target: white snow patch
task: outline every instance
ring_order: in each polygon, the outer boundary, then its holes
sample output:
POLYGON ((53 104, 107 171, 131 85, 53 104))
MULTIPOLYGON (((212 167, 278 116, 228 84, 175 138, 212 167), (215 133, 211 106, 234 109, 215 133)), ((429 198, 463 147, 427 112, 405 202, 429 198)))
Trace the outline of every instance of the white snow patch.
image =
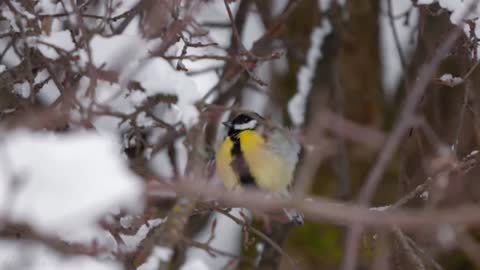
MULTIPOLYGON (((463 26, 465 34, 470 37, 470 26, 464 20, 472 20, 476 23, 478 23, 477 19, 480 14, 480 5, 477 0, 442 0, 428 1, 424 0, 419 2, 423 4, 430 4, 434 2, 438 2, 441 7, 451 12, 450 17, 450 21, 454 24, 458 25, 463 26)), ((475 29, 475 35, 480 37, 480 30, 478 26, 475 29)), ((480 52, 480 48, 477 47, 477 52, 480 52)))
POLYGON ((468 154, 465 158, 471 158, 479 153, 479 150, 474 150, 468 154))
POLYGON ((33 37, 29 39, 30 46, 36 46, 44 56, 53 59, 58 59, 59 55, 54 47, 62 49, 65 51, 70 52, 75 49, 75 45, 72 39, 70 31, 64 30, 65 31, 53 32, 48 35, 41 35, 38 37, 33 37), (39 41, 46 43, 44 44, 36 42, 39 41), (51 44, 53 46, 47 46, 51 44))
POLYGON ((281 14, 281 13, 285 8, 288 2, 287 0, 276 0, 271 3, 271 15, 273 16, 277 16, 281 14))
MULTIPOLYGON (((214 231, 214 237, 210 244, 211 247, 233 254, 240 254, 241 242, 242 228, 229 218, 219 213, 215 213, 210 220, 208 224, 195 238, 196 241, 204 243, 211 237, 211 232, 213 220, 217 219, 217 224, 214 231)), ((204 264, 208 266, 208 269, 222 269, 230 262, 231 258, 229 257, 221 256, 213 257, 204 250, 196 248, 190 248, 187 252, 187 258, 186 263, 201 260, 204 264)), ((247 211, 237 208, 233 208, 230 213, 238 218, 242 218, 239 212, 243 211, 244 215, 251 217, 251 214, 247 211)))
POLYGON ((474 7, 474 5, 477 0, 418 0, 417 4, 424 4, 426 5, 438 2, 441 8, 443 8, 451 12, 450 19, 453 24, 458 24, 462 23, 462 18, 471 19, 477 17, 479 9, 478 5, 473 9, 467 10, 471 7, 474 7))
POLYGON ((193 259, 195 260, 190 260, 185 262, 185 264, 179 269, 182 270, 210 270, 211 268, 206 265, 202 260, 198 259, 193 259))
POLYGON ((417 4, 420 5, 426 5, 431 4, 436 1, 434 0, 417 0, 417 4))
POLYGON ((159 265, 161 261, 165 262, 169 261, 172 255, 173 255, 173 251, 170 249, 164 247, 156 246, 155 246, 152 252, 152 253, 145 263, 144 263, 137 268, 137 270, 154 270, 159 269, 159 265))
MULTIPOLYGON (((319 5, 322 11, 324 11, 329 9, 332 3, 332 0, 318 0, 319 5)), ((343 6, 345 4, 346 0, 335 0, 336 4, 339 4, 343 6)))
POLYGON ((18 12, 23 16, 24 16, 28 19, 35 19, 35 15, 34 15, 26 10, 20 1, 11 1, 10 3, 14 8, 17 12, 18 12))
MULTIPOLYGON (((249 49, 252 47, 255 41, 262 37, 265 31, 265 28, 260 17, 257 13, 249 13, 246 19, 245 28, 244 33, 243 31, 242 41, 246 48, 249 49)), ((243 91, 241 96, 241 100, 242 108, 249 110, 260 112, 263 112, 266 105, 269 101, 268 96, 258 91, 243 91)), ((263 63, 259 61, 258 65, 251 71, 255 73, 254 74, 268 85, 271 83, 272 73, 272 67, 271 69, 272 62, 268 61, 263 63)), ((269 89, 265 87, 261 87, 264 91, 269 89)))
POLYGON ((9 22, 9 26, 11 27, 13 31, 18 32, 21 30, 17 24, 15 14, 8 8, 2 8, 1 10, 1 14, 3 18, 4 18, 9 22))
POLYGON ((152 96, 158 94, 170 94, 175 95, 179 98, 177 104, 173 106, 169 106, 171 115, 165 118, 164 120, 173 123, 181 121, 188 126, 190 126, 196 123, 199 113, 194 105, 194 102, 198 101, 201 97, 194 82, 186 75, 182 72, 174 70, 166 60, 159 58, 152 58, 141 65, 139 70, 132 76, 132 79, 138 81, 146 91, 147 95, 152 96))
POLYGON ((141 1, 139 0, 114 0, 112 1, 112 5, 114 8, 114 12, 113 10, 112 16, 117 16, 122 14, 132 9, 136 5, 141 1))
POLYGON ((25 81, 21 83, 14 84, 13 88, 13 92, 20 96, 24 98, 26 98, 30 95, 30 91, 31 91, 29 83, 26 81, 25 81))
POLYGON ((22 59, 16 53, 14 49, 10 47, 11 48, 7 48, 7 46, 9 46, 11 38, 3 38, 5 39, 0 39, 0 51, 5 51, 4 57, 2 59, 2 64, 6 65, 8 67, 13 67, 21 63, 22 59))
POLYGON ((113 137, 101 137, 93 133, 83 133, 64 135, 56 135, 38 132, 17 131, 8 134, 0 144, 0 214, 17 222, 30 224, 40 231, 52 235, 57 235, 66 240, 91 242, 96 236, 104 237, 105 232, 98 226, 98 220, 115 208, 121 207, 131 210, 137 210, 141 208, 142 185, 140 180, 127 168, 127 164, 120 158, 120 150, 113 137))
MULTIPOLYGON (((121 234, 121 237, 124 242, 126 246, 126 251, 132 251, 136 250, 141 241, 144 240, 149 231, 153 228, 159 225, 164 222, 164 219, 155 219, 147 221, 147 224, 142 225, 139 229, 136 234, 132 235, 129 235, 121 234)), ((125 224, 125 220, 124 219, 123 223, 121 219, 122 226, 126 228, 128 228, 127 224, 125 224)))
POLYGON ((255 41, 262 37, 265 31, 265 28, 260 17, 258 13, 252 12, 253 13, 249 13, 246 19, 244 31, 242 37, 242 42, 247 49, 251 49, 255 41))
MULTIPOLYGON (((403 70, 400 57, 394 37, 392 29, 387 12, 388 8, 387 1, 381 1, 381 9, 385 11, 379 17, 380 34, 381 40, 380 39, 382 68, 382 83, 386 93, 388 96, 393 97, 403 76, 403 70)), ((397 18, 394 22, 395 29, 397 33, 399 41, 399 46, 406 61, 407 66, 416 45, 415 32, 417 29, 417 24, 419 13, 417 8, 412 9, 412 2, 409 0, 396 0, 392 2, 392 13, 395 15, 402 14, 407 10, 411 9, 408 19, 407 24, 405 22, 405 17, 397 18)))
POLYGON ((420 194, 420 198, 423 200, 428 200, 429 196, 429 192, 427 191, 425 191, 420 194))
POLYGON ((162 149, 162 150, 158 152, 154 155, 151 157, 150 164, 150 168, 161 177, 166 179, 171 178, 174 176, 173 172, 173 168, 171 163, 169 160, 167 149, 162 149))
POLYGON ((36 12, 40 12, 42 14, 55 14, 56 9, 57 5, 54 1, 55 0, 39 0, 37 4, 35 6, 35 10, 36 12))
POLYGON ((82 270, 86 269, 93 270, 118 270, 123 269, 119 264, 112 261, 99 259, 94 257, 84 256, 63 256, 48 249, 47 247, 40 245, 28 243, 22 243, 14 241, 0 241, 0 269, 8 269, 49 270, 82 270))
MULTIPOLYGON (((109 37, 104 37, 96 34, 90 41, 90 47, 92 51, 92 60, 94 65, 98 68, 114 71, 121 71, 130 63, 142 59, 148 55, 147 41, 137 35, 129 35, 124 34, 120 35, 116 35, 109 37)), ((89 60, 86 53, 81 53, 82 61, 87 62, 89 60)))
POLYGON ((473 10, 467 11, 467 9, 473 5, 471 4, 478 1, 476 0, 439 0, 438 2, 441 7, 448 10, 452 12, 450 16, 450 19, 453 24, 460 24, 464 18, 468 19, 473 18, 475 17, 478 10, 477 8, 473 10))
POLYGON ((312 81, 316 67, 317 62, 322 56, 321 47, 326 36, 331 32, 332 28, 330 23, 327 19, 323 19, 321 27, 315 27, 310 36, 311 43, 306 58, 306 64, 300 68, 300 72, 297 75, 297 92, 288 104, 288 110, 292 121, 297 127, 303 124, 305 120, 305 116, 306 102, 312 85, 312 81))
POLYGON ((463 78, 454 76, 451 74, 444 74, 438 79, 442 82, 446 84, 447 84, 452 87, 455 86, 459 85, 459 84, 463 83, 463 78))
MULTIPOLYGON (((44 84, 40 90, 37 95, 38 98, 46 104, 48 105, 52 103, 60 96, 60 92, 59 90, 52 79, 50 79, 44 84)), ((41 70, 43 71, 38 72, 36 78, 35 76, 34 83, 36 84, 43 83, 48 77, 49 79, 49 74, 47 70, 41 70)))
POLYGON ((391 205, 384 205, 386 206, 373 207, 369 208, 369 210, 374 211, 383 211, 387 210, 391 208, 391 205))
MULTIPOLYGON (((96 92, 96 101, 100 104, 111 107, 116 111, 124 113, 130 113, 145 102, 149 97, 164 94, 177 96, 179 102, 169 105, 160 103, 152 109, 154 114, 166 122, 174 124, 181 121, 188 126, 195 124, 199 113, 194 105, 201 97, 193 80, 182 72, 176 70, 165 60, 159 57, 149 58, 149 49, 157 44, 159 40, 147 41, 136 34, 124 34, 110 37, 95 36, 90 43, 93 64, 97 67, 105 70, 119 72, 119 83, 113 83, 98 81, 96 92), (130 93, 126 88, 127 84, 132 81, 138 82, 146 91, 130 93)), ((115 130, 119 121, 109 117, 103 117, 101 126, 106 126, 110 130, 115 130)), ((153 123, 141 114, 138 119, 143 125, 147 126, 153 123)), ((77 96, 83 103, 92 101, 84 98, 85 92, 79 90, 77 96)), ((88 61, 87 53, 81 52, 81 58, 84 63, 88 61)), ((89 80, 87 77, 82 84, 85 91, 89 80)))

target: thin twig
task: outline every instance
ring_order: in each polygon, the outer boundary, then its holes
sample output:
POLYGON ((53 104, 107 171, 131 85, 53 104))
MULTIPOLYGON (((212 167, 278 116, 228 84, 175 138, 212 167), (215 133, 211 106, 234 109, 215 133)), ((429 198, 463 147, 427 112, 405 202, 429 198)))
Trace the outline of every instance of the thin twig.
POLYGON ((464 93, 462 105, 458 122, 458 125, 455 131, 454 144, 453 142, 452 148, 452 152, 458 155, 458 151, 460 140, 461 133, 463 128, 465 118, 465 114, 471 89, 472 87, 472 82, 470 79, 466 81, 464 89, 464 93))
POLYGON ((426 268, 422 261, 418 256, 409 243, 406 237, 401 230, 394 226, 393 231, 394 235, 396 236, 407 257, 415 267, 416 270, 426 270, 426 268))
POLYGON ((404 235, 406 239, 412 248, 419 254, 424 258, 428 259, 433 267, 437 270, 444 270, 442 266, 425 251, 420 247, 417 244, 413 239, 406 235, 404 235))

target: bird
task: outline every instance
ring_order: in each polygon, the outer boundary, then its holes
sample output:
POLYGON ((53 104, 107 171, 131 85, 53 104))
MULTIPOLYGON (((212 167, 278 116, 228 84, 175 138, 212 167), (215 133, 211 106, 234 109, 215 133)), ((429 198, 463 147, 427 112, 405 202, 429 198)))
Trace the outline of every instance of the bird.
MULTIPOLYGON (((301 148, 299 143, 290 131, 273 121, 265 118, 253 111, 239 111, 229 122, 223 122, 227 129, 227 133, 216 152, 215 161, 217 174, 227 188, 232 189, 237 187, 256 188, 260 190, 289 198, 289 189, 292 183, 301 148)), ((294 223, 303 225, 303 215, 294 209, 283 209, 286 215, 294 223)))

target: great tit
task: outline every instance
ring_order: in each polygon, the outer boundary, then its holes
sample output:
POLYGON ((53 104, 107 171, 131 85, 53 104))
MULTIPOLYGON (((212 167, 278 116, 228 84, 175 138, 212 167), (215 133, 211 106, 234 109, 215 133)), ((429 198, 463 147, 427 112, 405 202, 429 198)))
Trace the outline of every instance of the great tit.
MULTIPOLYGON (((216 155, 216 172, 227 188, 244 187, 252 187, 283 196, 289 196, 288 190, 292 182, 295 168, 298 161, 300 146, 298 142, 288 130, 270 120, 266 119, 255 112, 246 111, 242 111, 235 116, 231 121, 222 123, 227 127, 228 132, 223 141, 219 146, 216 155)), ((303 224, 303 216, 294 209, 283 209, 290 220, 298 224, 303 224)))

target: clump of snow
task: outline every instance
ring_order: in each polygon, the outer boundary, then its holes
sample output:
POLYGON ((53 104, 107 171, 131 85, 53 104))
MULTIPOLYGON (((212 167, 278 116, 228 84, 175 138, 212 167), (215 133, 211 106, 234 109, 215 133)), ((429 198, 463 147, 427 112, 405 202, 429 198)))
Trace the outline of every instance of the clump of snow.
POLYGON ((9 24, 12 29, 12 30, 17 32, 20 31, 20 28, 17 23, 15 15, 9 8, 3 8, 2 10, 1 8, 1 13, 2 17, 6 19, 9 23, 9 24))
POLYGON ((10 8, 10 6, 5 6, 1 11, 3 19, 4 18, 8 21, 10 26, 14 31, 19 32, 22 27, 24 30, 24 25, 20 27, 17 23, 23 24, 25 24, 26 20, 21 17, 24 17, 28 19, 35 19, 35 15, 27 11, 20 1, 11 1, 9 2, 12 8, 22 16, 17 16, 10 8))
POLYGON ((150 164, 151 162, 151 169, 156 173, 163 178, 168 179, 174 177, 174 169, 169 159, 168 153, 167 149, 163 149, 151 157, 150 164))
POLYGON ((117 263, 92 257, 84 256, 63 256, 53 252, 44 246, 30 243, 22 243, 14 241, 0 241, 0 269, 17 269, 40 270, 62 270, 66 269, 71 270, 82 270, 86 269, 93 270, 119 270, 123 268, 117 263))
POLYGON ((90 241, 98 235, 102 235, 103 231, 97 224, 99 219, 109 213, 112 209, 120 207, 132 210, 140 210, 142 206, 141 200, 143 189, 141 181, 128 169, 125 161, 121 159, 119 148, 112 136, 99 136, 94 133, 83 133, 64 135, 56 135, 38 132, 16 131, 7 135, 0 144, 0 216, 6 217, 16 222, 31 224, 36 229, 50 235, 58 235, 64 239, 72 239, 80 241, 90 241))
POLYGON ((55 60, 59 58, 59 55, 57 51, 54 47, 61 49, 67 52, 71 52, 75 49, 75 45, 72 39, 70 31, 66 30, 63 31, 53 32, 48 35, 42 35, 38 37, 33 37, 29 39, 30 46, 36 46, 44 56, 55 60))
MULTIPOLYGON (((431 4, 437 2, 443 8, 451 12, 450 17, 450 21, 454 24, 463 25, 465 34, 468 36, 470 36, 471 29, 469 24, 465 23, 465 20, 472 20, 476 23, 477 19, 480 14, 480 6, 477 0, 419 0, 417 4, 431 4)), ((480 37, 480 31, 479 27, 475 27, 475 35, 480 37)), ((479 49, 477 47, 477 52, 479 49)))
POLYGON ((159 269, 159 266, 160 262, 168 262, 173 254, 173 250, 163 247, 159 246, 155 246, 152 252, 152 253, 145 263, 144 263, 137 268, 137 270, 154 270, 159 269))
POLYGON ((132 78, 135 80, 140 82, 143 87, 150 96, 157 94, 170 94, 175 95, 179 98, 177 104, 178 110, 173 114, 177 116, 177 121, 181 120, 185 123, 190 125, 194 123, 198 116, 198 112, 193 104, 195 102, 201 98, 193 81, 190 79, 182 72, 175 71, 167 61, 161 58, 152 58, 142 65, 140 69, 132 78))
POLYGON ((374 211, 385 211, 391 208, 391 205, 384 205, 386 206, 373 207, 369 208, 369 210, 374 211))
POLYGON ((39 0, 35 6, 35 11, 37 12, 41 12, 41 14, 54 14, 56 10, 57 4, 52 0, 39 0))
POLYGON ((420 194, 420 198, 423 200, 428 200, 429 196, 429 192, 427 191, 425 191, 420 194))
MULTIPOLYGON (((115 71, 122 71, 129 63, 142 59, 148 55, 147 41, 136 35, 127 35, 124 34, 120 35, 116 35, 109 37, 104 37, 96 34, 90 41, 90 45, 92 52, 92 60, 94 65, 99 68, 101 67, 106 70, 115 71)), ((81 55, 83 61, 87 62, 88 60, 86 53, 81 55)))
POLYGON ((114 8, 112 13, 111 16, 117 16, 122 14, 132 9, 136 5, 141 1, 139 0, 113 0, 112 3, 112 5, 114 8))
POLYGON ((434 0, 417 0, 417 4, 420 5, 426 5, 431 4, 436 1, 434 0))
POLYGON ((299 72, 297 75, 297 92, 293 98, 290 101, 288 105, 288 109, 292 122, 297 126, 302 125, 305 120, 305 115, 306 101, 312 86, 312 81, 316 67, 317 62, 322 56, 321 47, 326 36, 331 32, 332 28, 330 23, 326 18, 322 22, 322 26, 315 28, 312 32, 310 37, 311 41, 310 47, 307 54, 305 65, 301 67, 299 72))
POLYGON ((474 150, 468 154, 465 158, 471 158, 478 154, 479 152, 479 150, 474 150))
POLYGON ((179 269, 182 270, 209 270, 211 269, 203 260, 199 259, 192 259, 194 260, 189 260, 185 262, 185 264, 179 269))
POLYGON ((468 19, 475 18, 478 13, 478 8, 470 9, 475 6, 473 4, 478 0, 439 0, 438 2, 441 7, 448 10, 452 12, 450 19, 453 24, 457 24, 462 23, 463 19, 468 19))
POLYGON ((472 19, 478 16, 479 9, 476 5, 477 0, 418 0, 417 4, 422 5, 428 5, 433 3, 438 2, 439 6, 451 12, 450 19, 453 24, 458 24, 462 23, 463 19, 472 19), (474 9, 471 8, 474 7, 474 9))
POLYGON ((15 84, 13 87, 13 92, 20 96, 24 98, 28 97, 30 95, 30 91, 31 91, 29 83, 27 81, 23 81, 25 82, 15 84))
MULTIPOLYGON (((181 121, 188 126, 193 125, 197 120, 199 112, 193 104, 201 98, 196 85, 185 73, 175 70, 166 60, 159 57, 148 58, 150 49, 157 44, 159 40, 147 41, 136 34, 123 34, 110 37, 95 36, 90 43, 93 64, 98 68, 108 71, 118 72, 118 83, 113 83, 102 81, 97 81, 96 102, 102 105, 108 106, 122 113, 130 113, 146 102, 148 98, 158 95, 169 95, 176 96, 179 101, 175 104, 164 105, 161 103, 153 109, 156 116, 169 123, 173 124, 181 121), (134 92, 128 91, 126 86, 133 81, 138 82, 143 90, 134 92)), ((107 125, 114 129, 119 121, 109 118, 114 121, 108 125, 104 116, 102 126, 107 125)), ((152 123, 143 115, 139 116, 140 123, 147 125, 152 123)), ((81 58, 84 63, 89 61, 86 52, 81 52, 81 58)), ((81 83, 86 91, 89 79, 85 78, 81 83)), ((81 101, 85 95, 84 91, 79 91, 78 96, 81 101)))
POLYGON ((46 104, 50 104, 54 102, 60 95, 60 91, 59 90, 52 79, 50 79, 45 83, 43 82, 49 78, 49 74, 47 70, 45 69, 37 73, 37 74, 34 80, 34 84, 36 85, 42 83, 44 83, 37 95, 38 98, 46 104))
MULTIPOLYGON (((144 240, 150 230, 155 227, 163 223, 164 219, 155 219, 147 221, 147 224, 143 224, 134 235, 131 235, 121 234, 121 237, 125 244, 125 247, 126 251, 132 251, 136 250, 141 241, 144 240)), ((129 226, 128 222, 124 219, 126 218, 120 220, 122 225, 124 228, 128 228, 129 226)))
POLYGON ((439 79, 442 83, 446 84, 452 87, 456 86, 463 83, 463 78, 459 77, 456 77, 451 74, 443 74, 439 79))
MULTIPOLYGON (((197 242, 206 243, 212 236, 212 224, 216 219, 216 225, 213 231, 214 236, 213 240, 209 243, 211 247, 233 254, 239 255, 241 251, 239 243, 241 243, 242 235, 242 227, 240 226, 231 219, 220 213, 215 213, 199 234, 194 237, 197 242)), ((200 260, 209 267, 206 269, 222 269, 229 263, 231 259, 230 257, 220 256, 213 257, 203 249, 195 248, 190 248, 187 252, 187 259, 185 265, 180 269, 185 270, 195 269, 197 268, 190 267, 192 262, 200 260)), ((239 208, 233 208, 229 213, 238 218, 242 218, 245 216, 251 218, 251 214, 248 210, 239 208)))

